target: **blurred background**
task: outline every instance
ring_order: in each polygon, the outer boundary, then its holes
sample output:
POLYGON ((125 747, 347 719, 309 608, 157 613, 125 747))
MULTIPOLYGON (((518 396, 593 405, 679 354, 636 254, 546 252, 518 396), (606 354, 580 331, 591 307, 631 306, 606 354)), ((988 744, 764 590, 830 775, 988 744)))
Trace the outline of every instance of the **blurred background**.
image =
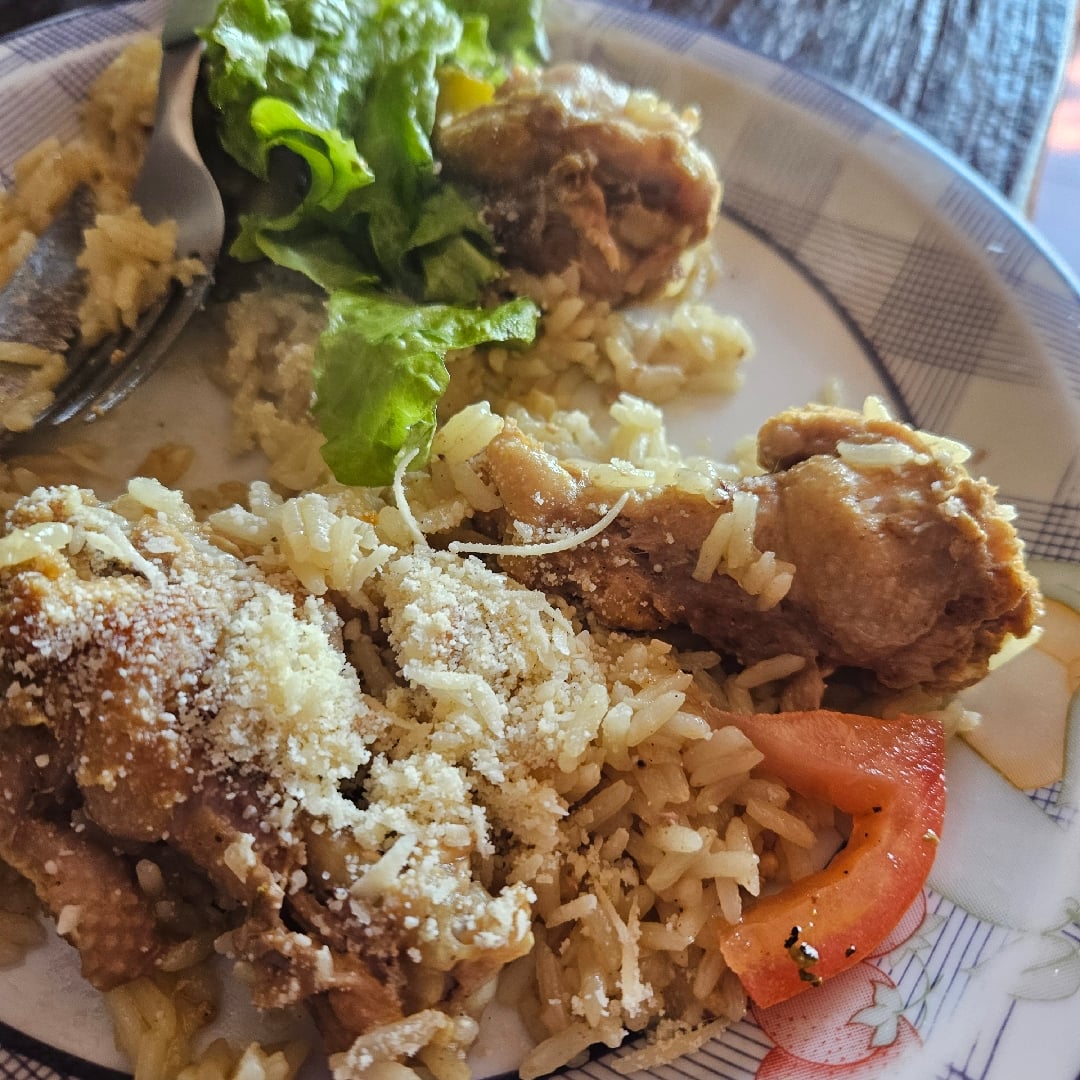
POLYGON ((1080 50, 1075 45, 1060 97, 1054 110, 1041 169, 1036 182, 1033 198, 1033 221, 1075 271, 1080 276, 1080 50))

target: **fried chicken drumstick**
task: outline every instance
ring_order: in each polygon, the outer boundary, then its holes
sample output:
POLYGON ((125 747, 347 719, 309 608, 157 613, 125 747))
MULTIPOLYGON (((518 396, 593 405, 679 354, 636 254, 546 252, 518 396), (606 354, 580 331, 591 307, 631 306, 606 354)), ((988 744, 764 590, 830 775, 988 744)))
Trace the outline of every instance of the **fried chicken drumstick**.
MULTIPOLYGON (((804 657, 807 663, 787 688, 785 708, 809 708, 820 704, 824 678, 839 669, 859 669, 881 688, 949 694, 978 681, 1008 636, 1024 637, 1032 628, 1039 609, 1038 586, 1023 565, 1021 543, 992 486, 965 471, 954 444, 921 434, 898 422, 834 408, 810 407, 786 411, 767 421, 758 435, 758 459, 767 472, 733 483, 722 482, 707 497, 670 488, 632 494, 624 510, 600 538, 541 558, 504 558, 505 569, 527 585, 566 595, 587 606, 608 626, 642 631, 685 625, 721 651, 747 665, 784 654, 804 657), (745 587, 749 565, 701 573, 700 550, 720 518, 748 493, 757 503, 752 549, 775 554, 775 565, 792 567, 790 589, 776 602, 745 587)), ((615 499, 611 491, 597 489, 533 440, 510 426, 486 449, 488 468, 507 510, 501 524, 510 542, 523 524, 545 533, 585 528, 615 499)))

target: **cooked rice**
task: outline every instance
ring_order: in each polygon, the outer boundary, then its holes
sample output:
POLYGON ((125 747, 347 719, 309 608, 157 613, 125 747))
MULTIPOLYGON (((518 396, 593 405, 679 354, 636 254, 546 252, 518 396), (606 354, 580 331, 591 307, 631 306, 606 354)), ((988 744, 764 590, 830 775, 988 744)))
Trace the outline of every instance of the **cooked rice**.
POLYGON ((159 976, 142 978, 107 992, 104 996, 113 1023, 117 1044, 131 1060, 137 1080, 163 1080, 174 1077, 192 1061, 192 1037, 202 1029, 217 1011, 218 987, 207 967, 196 972, 174 977, 159 976))
POLYGON ((226 1041, 218 1039, 214 1042, 192 1062, 180 1071, 176 1080, 293 1080, 310 1051, 304 1043, 291 1043, 279 1048, 265 1048, 253 1043, 248 1045, 239 1055, 226 1041))
POLYGON ((217 1012, 220 992, 216 975, 210 965, 202 963, 175 974, 162 973, 139 979, 107 992, 104 997, 112 1021, 118 1047, 126 1053, 132 1063, 135 1080, 293 1080, 310 1049, 298 1041, 281 1048, 263 1048, 254 1043, 239 1051, 224 1039, 215 1040, 201 1052, 197 1049, 200 1039, 217 1012))
MULTIPOLYGON (((719 315, 698 299, 709 278, 704 270, 684 283, 682 291, 661 301, 650 319, 611 310, 605 302, 580 298, 576 270, 539 278, 514 272, 511 277, 514 289, 535 299, 543 311, 537 341, 525 351, 498 347, 464 350, 447 358, 452 382, 440 406, 441 431, 468 405, 484 400, 499 412, 515 417, 522 404, 539 417, 572 407, 586 386, 621 392, 623 403, 642 399, 637 416, 640 431, 624 417, 622 444, 613 444, 611 451, 577 449, 592 460, 592 478, 610 488, 649 487, 669 480, 672 470, 715 469, 703 459, 685 461, 670 447, 664 447, 664 470, 649 455, 649 434, 660 427, 660 412, 645 402, 664 402, 688 390, 711 393, 734 391, 741 381, 740 366, 753 350, 747 331, 732 317, 719 315)), ((229 305, 226 320, 230 348, 222 377, 233 398, 233 447, 238 450, 260 447, 269 459, 269 479, 295 492, 326 484, 330 474, 319 453, 323 440, 310 413, 313 391, 311 372, 315 340, 325 321, 324 301, 307 290, 295 291, 285 278, 269 275, 283 286, 246 292, 229 305)), ((438 441, 434 451, 469 485, 465 464, 472 453, 438 441)), ((710 255, 701 251, 698 261, 707 265, 710 255)))
POLYGON ((129 193, 136 178, 154 116, 161 52, 160 41, 146 38, 126 48, 92 85, 82 112, 80 133, 65 144, 50 136, 29 151, 14 166, 14 186, 0 194, 0 287, 6 282, 31 249, 37 235, 45 229, 79 184, 90 186, 100 213, 119 213, 129 204, 129 193))
POLYGON ((142 313, 163 297, 174 279, 186 287, 206 269, 196 258, 177 259, 175 255, 177 230, 176 222, 166 221, 156 226, 149 224, 137 206, 129 206, 117 213, 98 213, 93 227, 85 232, 85 248, 75 262, 86 274, 87 292, 79 308, 80 332, 85 342, 92 344, 124 328, 133 329, 142 313))
MULTIPOLYGON (((756 774, 762 757, 736 728, 710 729, 688 704, 695 696, 732 683, 711 652, 680 656, 665 642, 607 633, 480 565, 401 538, 391 493, 331 486, 288 499, 257 482, 247 505, 211 514, 209 538, 270 575, 292 574, 310 595, 331 597, 346 620, 345 641, 368 691, 394 721, 374 742, 365 814, 351 825, 359 842, 378 851, 380 834, 400 840, 355 878, 352 904, 401 892, 419 919, 447 920, 430 873, 445 874, 441 857, 425 869, 431 844, 472 847, 481 881, 505 882, 504 891, 475 915, 510 958, 527 953, 531 920, 536 984, 524 1012, 537 1018, 539 1045, 522 1066, 523 1076, 535 1076, 596 1041, 612 1045, 671 1016, 692 1028, 719 1018, 737 1019, 744 1006, 717 946, 717 926, 739 919, 744 895, 758 895, 765 876, 787 873, 783 844, 805 849, 832 817, 756 774), (400 765, 423 775, 423 797, 400 765)), ((142 1079, 163 1080, 188 1067, 193 1012, 208 1010, 206 994, 185 1005, 163 972, 164 987, 144 983, 113 992, 111 1009, 142 1079)), ((395 1073, 403 1056, 445 1080, 463 1080, 453 1064, 475 1035, 473 1021, 450 1020, 432 1005, 393 1030, 376 1029, 335 1062, 338 1079, 395 1073)), ((80 527, 80 543, 96 545, 112 560, 154 570, 124 537, 142 512, 185 521, 191 513, 179 497, 152 480, 138 479, 107 513, 80 527)), ((415 472, 404 479, 419 521, 439 524, 470 512, 450 478, 415 472)), ((34 557, 35 548, 72 542, 70 527, 52 524, 49 536, 30 526, 0 540, 8 564, 34 557)), ((179 947, 164 967, 191 973, 210 945, 206 936, 179 947)), ((150 896, 162 890, 161 873, 141 863, 136 874, 150 896)), ((315 755, 330 798, 339 769, 315 755)), ((490 435, 500 429, 489 411, 477 408, 476 424, 490 435)), ((452 429, 449 439, 478 447, 484 438, 452 429)), ((755 687, 735 687, 753 707, 755 687)), ((243 871, 244 851, 224 855, 243 871)), ((320 797, 304 796, 311 812, 320 813, 320 797)), ((275 663, 267 644, 255 643, 256 652, 275 663)))
POLYGON ((803 669, 806 663, 806 658, 795 654, 781 654, 758 662, 746 668, 735 676, 733 680, 736 685, 748 689, 754 689, 772 682, 787 678, 803 669))
MULTIPOLYGON (((349 903, 395 896, 439 931, 415 950, 438 973, 468 953, 434 887, 490 889, 472 911, 500 963, 524 955, 531 981, 521 1010, 538 1043, 521 1068, 526 1079, 561 1067, 597 1042, 616 1048, 629 1033, 652 1032, 653 1045, 623 1059, 627 1066, 668 1059, 742 1015, 746 999, 717 946, 719 927, 739 920, 745 898, 814 867, 809 843, 832 825, 832 811, 791 794, 760 772, 762 756, 734 726, 713 730, 692 707, 701 696, 735 712, 774 707, 774 681, 796 672, 798 657, 778 656, 731 678, 713 652, 678 654, 667 642, 610 633, 469 559, 428 547, 432 534, 455 540, 461 553, 496 550, 473 542, 472 519, 502 506, 476 459, 509 419, 596 485, 617 498, 668 486, 703 495, 758 468, 744 448, 737 465, 684 456, 668 439, 656 404, 686 390, 731 392, 752 346, 740 323, 702 303, 713 268, 709 250, 694 253, 684 279, 644 318, 581 297, 574 271, 541 279, 514 274, 514 290, 533 296, 544 311, 538 342, 527 351, 477 348, 450 358, 452 378, 428 467, 399 474, 393 490, 348 489, 331 481, 311 414, 313 345, 326 317, 321 297, 265 287, 238 297, 227 311, 228 354, 221 376, 233 399, 233 450, 261 449, 269 475, 235 500, 232 492, 192 494, 188 504, 166 488, 183 478, 192 448, 164 446, 79 541, 152 577, 160 571, 128 539, 132 522, 145 512, 164 522, 206 517, 206 539, 273 579, 291 579, 310 611, 323 597, 341 617, 345 655, 389 720, 372 738, 367 812, 335 853, 358 866, 349 903), (586 388, 614 399, 602 425, 572 407, 586 388), (445 866, 446 847, 471 853, 472 866, 445 866), (378 855, 358 865, 357 844, 378 855)), ((111 67, 93 89, 82 136, 70 144, 44 143, 18 163, 16 189, 0 201, 0 275, 9 275, 76 183, 91 182, 101 210, 83 259, 92 283, 83 328, 102 334, 125 324, 175 277, 198 269, 173 262, 169 230, 147 226, 126 203, 151 117, 158 53, 144 44, 111 67)), ((221 926, 207 924, 200 906, 177 902, 158 865, 142 859, 135 874, 178 938, 158 973, 107 995, 118 1038, 143 1080, 289 1080, 303 1050, 237 1052, 219 1041, 193 1053, 218 998, 206 957, 221 926)), ((439 1080, 467 1080, 464 1056, 495 981, 476 989, 454 1017, 440 1010, 441 973, 431 996, 402 1021, 371 1030, 330 1062, 337 1080, 413 1080, 419 1068, 439 1080)), ((764 607, 780 602, 795 572, 753 544, 756 499, 738 494, 702 546, 696 577, 729 574, 764 607)), ((98 468, 92 450, 75 446, 64 461, 44 460, 0 472, 4 510, 35 487, 98 468)), ((14 565, 73 541, 60 525, 0 538, 0 565, 14 565)), ((360 752, 325 738, 317 771, 332 802, 343 760, 360 752)), ((0 916, 0 949, 32 945, 28 911, 0 916)), ((224 858, 242 876, 252 853, 236 848, 224 858)), ((539 545, 580 543, 576 536, 522 538, 539 545)), ((253 725, 218 732, 222 747, 253 725)), ((339 798, 334 813, 355 812, 339 798)))
POLYGON ((6 364, 24 369, 15 387, 8 388, 0 378, 0 428, 12 432, 26 431, 32 426, 34 419, 53 399, 53 389, 66 371, 66 363, 62 354, 24 343, 0 341, 0 373, 6 364))
MULTIPOLYGON (((42 233, 81 184, 92 191, 97 218, 85 234, 85 247, 76 262, 86 275, 86 292, 78 313, 81 338, 91 346, 122 327, 133 327, 139 315, 162 297, 174 279, 186 286, 205 269, 197 259, 175 258, 176 224, 150 225, 129 201, 154 118, 161 47, 159 40, 146 37, 127 47, 93 83, 81 113, 80 133, 64 144, 50 136, 15 162, 13 188, 0 192, 0 288, 6 285, 42 233)), ((41 350, 32 359, 18 343, 0 343, 0 364, 32 364, 33 374, 8 387, 0 380, 0 428, 19 433, 28 429, 37 415, 53 401, 55 387, 67 371, 62 356, 41 350), (23 350, 22 358, 12 354, 15 347, 23 350)))
MULTIPOLYGON (((758 598, 758 607, 763 611, 773 607, 786 595, 794 578, 795 566, 778 560, 772 551, 759 551, 754 541, 758 500, 756 495, 741 490, 732 494, 731 507, 720 514, 700 547, 698 560, 691 576, 696 580, 707 583, 716 572, 723 572, 738 582, 743 591, 758 598)), ((741 686, 755 685, 744 681, 741 686)), ((762 682, 771 681, 763 677, 762 682)))
POLYGON ((715 274, 713 250, 705 247, 693 253, 694 272, 672 286, 671 294, 637 313, 611 309, 606 302, 582 298, 576 268, 538 278, 516 270, 510 273, 510 285, 515 294, 531 296, 543 311, 537 341, 525 353, 501 347, 461 351, 450 363, 452 380, 443 408, 450 414, 468 400, 487 399, 500 409, 542 393, 562 408, 569 408, 589 386, 624 392, 655 402, 666 402, 685 392, 730 393, 742 384, 741 364, 753 354, 749 334, 734 316, 720 314, 700 299, 715 274))

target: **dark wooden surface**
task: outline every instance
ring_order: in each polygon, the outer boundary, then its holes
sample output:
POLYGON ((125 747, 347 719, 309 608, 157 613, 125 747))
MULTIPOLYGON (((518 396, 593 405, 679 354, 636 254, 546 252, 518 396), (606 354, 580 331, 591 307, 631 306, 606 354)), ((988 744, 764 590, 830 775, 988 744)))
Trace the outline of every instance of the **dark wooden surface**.
POLYGON ((1063 66, 1071 48, 1077 15, 1077 0, 619 0, 631 7, 668 12, 714 29, 739 44, 852 89, 886 105, 931 134, 1004 193, 1023 204, 1029 198, 1052 109, 1060 90, 1063 66))
MULTIPOLYGON (((1062 67, 1071 45, 1079 0, 615 0, 630 7, 659 10, 716 30, 739 44, 831 80, 888 106, 932 135, 1004 193, 1023 204, 1029 198, 1051 112, 1060 89, 1062 67)), ((81 0, 0 0, 0 34, 77 5, 81 0)))

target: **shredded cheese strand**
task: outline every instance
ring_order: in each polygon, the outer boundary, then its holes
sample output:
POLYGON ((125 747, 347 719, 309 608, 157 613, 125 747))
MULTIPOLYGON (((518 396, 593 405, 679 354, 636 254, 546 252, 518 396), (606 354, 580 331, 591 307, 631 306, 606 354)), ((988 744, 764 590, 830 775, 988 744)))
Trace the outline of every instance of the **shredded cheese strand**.
POLYGON ((449 551, 454 554, 468 553, 519 557, 538 557, 571 549, 590 540, 601 533, 618 517, 629 498, 631 492, 624 492, 606 513, 597 522, 583 530, 570 536, 544 543, 515 545, 495 545, 458 541, 452 541, 448 546, 449 551))
POLYGON ((404 489, 403 480, 408 466, 420 452, 415 447, 412 451, 402 456, 396 467, 392 485, 396 506, 416 544, 424 548, 429 546, 426 536, 420 528, 419 524, 411 510, 404 489))

